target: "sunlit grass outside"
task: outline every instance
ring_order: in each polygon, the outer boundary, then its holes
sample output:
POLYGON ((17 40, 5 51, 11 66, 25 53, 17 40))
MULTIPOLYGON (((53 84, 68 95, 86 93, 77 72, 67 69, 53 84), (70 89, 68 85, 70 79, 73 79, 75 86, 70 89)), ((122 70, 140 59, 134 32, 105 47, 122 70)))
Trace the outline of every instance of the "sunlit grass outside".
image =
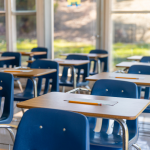
MULTIPOLYGON (((115 65, 120 62, 124 61, 128 61, 126 59, 127 57, 135 55, 150 56, 150 45, 148 44, 131 44, 115 43, 117 44, 113 44, 112 50, 113 49, 112 53, 113 63, 113 70, 115 69, 115 65)), ((91 50, 95 48, 95 46, 94 45, 81 42, 72 42, 63 40, 59 39, 61 40, 54 40, 54 50, 55 58, 59 58, 61 57, 60 55, 64 53, 89 53, 90 51, 91 50)), ((20 39, 18 40, 17 41, 17 51, 23 51, 30 52, 32 48, 37 47, 37 40, 35 39, 20 39)), ((6 51, 6 41, 2 39, 0 39, 0 51, 6 51)), ((22 57, 22 58, 24 62, 26 58, 22 57)))

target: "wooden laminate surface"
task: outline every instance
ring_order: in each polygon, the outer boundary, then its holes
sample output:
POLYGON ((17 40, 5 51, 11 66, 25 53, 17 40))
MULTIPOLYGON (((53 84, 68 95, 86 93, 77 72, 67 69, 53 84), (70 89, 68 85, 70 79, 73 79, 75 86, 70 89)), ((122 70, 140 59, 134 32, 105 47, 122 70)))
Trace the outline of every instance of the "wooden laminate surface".
POLYGON ((118 98, 114 97, 106 97, 89 95, 79 94, 73 94, 57 92, 52 92, 47 94, 28 100, 23 102, 17 103, 17 107, 30 109, 31 108, 47 108, 65 110, 75 112, 83 114, 87 116, 96 117, 111 118, 120 119, 124 119, 133 120, 137 118, 150 103, 150 101, 149 100, 139 99, 118 98), (68 101, 63 101, 66 100, 71 99, 73 98, 78 98, 98 100, 117 101, 118 103, 113 106, 105 105, 100 106, 94 105, 78 104, 72 103, 68 103, 68 101))
POLYGON ((59 62, 57 63, 61 66, 77 66, 87 64, 91 61, 88 60, 53 60, 57 62, 59 62))
MULTIPOLYGON (((62 66, 77 66, 87 64, 91 61, 87 60, 69 60, 57 59, 52 60, 58 62, 59 65, 62 66)), ((31 63, 34 61, 33 59, 33 61, 31 60, 30 60, 26 62, 31 63)), ((41 59, 43 60, 47 60, 47 61, 52 59, 41 59)))
POLYGON ((47 53, 45 52, 19 52, 24 56, 30 56, 31 57, 37 55, 45 55, 47 53))
POLYGON ((21 77, 36 77, 51 73, 56 72, 56 69, 31 69, 33 68, 29 69, 16 69, 12 68, 14 69, 8 68, 0 68, 0 72, 5 72, 13 74, 14 76, 21 77), (24 71, 18 72, 20 70, 33 70, 30 72, 22 72, 24 71))
POLYGON ((130 56, 132 57, 127 57, 127 60, 131 60, 140 61, 141 60, 143 56, 130 56))
POLYGON ((117 63, 116 67, 126 68, 130 68, 132 65, 145 65, 150 66, 150 63, 146 63, 138 62, 122 62, 118 64, 117 63))
POLYGON ((0 57, 0 61, 9 60, 15 59, 15 57, 0 57))
POLYGON ((89 54, 83 53, 68 53, 64 54, 61 54, 61 56, 75 55, 80 55, 89 56, 87 57, 95 59, 98 58, 103 58, 108 57, 108 54, 98 54, 94 53, 96 54, 92 53, 94 54, 87 53, 89 54))
POLYGON ((142 86, 146 85, 144 86, 150 86, 150 75, 146 75, 134 74, 128 74, 116 73, 112 73, 105 72, 98 74, 87 77, 86 80, 91 81, 96 81, 102 79, 107 79, 120 80, 132 82, 138 85, 144 85, 142 86), (135 78, 137 79, 134 79, 135 78))
MULTIPOLYGON (((45 52, 18 52, 24 56, 30 56, 31 57, 37 55, 45 55, 47 53, 45 52)), ((3 52, 0 52, 1 55, 3 52)))

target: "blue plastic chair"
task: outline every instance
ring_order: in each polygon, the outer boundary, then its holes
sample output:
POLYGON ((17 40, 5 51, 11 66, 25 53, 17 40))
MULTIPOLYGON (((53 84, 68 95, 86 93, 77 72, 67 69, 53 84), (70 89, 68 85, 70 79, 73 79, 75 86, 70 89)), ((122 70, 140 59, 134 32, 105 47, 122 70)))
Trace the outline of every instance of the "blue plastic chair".
POLYGON ((150 56, 143 56, 141 60, 139 61, 145 63, 150 63, 150 56))
MULTIPOLYGON (((37 77, 38 78, 37 89, 37 94, 38 96, 48 93, 50 88, 50 81, 51 83, 51 92, 58 92, 59 90, 59 65, 58 63, 54 61, 44 60, 38 60, 34 61, 31 65, 31 70, 32 68, 36 69, 40 68, 41 69, 56 69, 57 71, 53 73, 37 77), (42 87, 42 82, 44 78, 45 80, 45 85, 43 93, 41 93, 42 87)), ((33 84, 31 80, 29 79, 28 78, 27 82, 24 92, 15 94, 14 96, 14 100, 17 101, 24 101, 30 99, 34 97, 33 90, 33 84)))
MULTIPOLYGON (((128 73, 133 74, 139 74, 150 75, 150 66, 142 65, 134 65, 130 67, 128 73)), ((143 89, 145 93, 144 98, 144 99, 148 99, 149 101, 150 91, 150 87, 147 87, 143 89)), ((141 86, 138 86, 138 98, 141 98, 141 94, 142 88, 141 86)), ((144 111, 144 113, 150 113, 150 106, 148 106, 144 111)))
MULTIPOLYGON (((109 119, 103 119, 102 124, 101 130, 100 132, 96 132, 94 131, 96 124, 96 118, 89 117, 90 133, 90 138, 91 150, 105 150, 103 149, 112 150, 121 150, 122 148, 122 136, 118 134, 120 129, 120 126, 118 122, 114 121, 113 131, 112 134, 107 134, 107 132, 109 125, 109 119)), ((136 84, 129 82, 124 81, 112 80, 103 79, 101 80, 96 81, 92 89, 91 95, 106 96, 116 97, 131 98, 137 98, 138 96, 138 90, 136 84)), ((135 120, 127 120, 126 122, 128 127, 129 135, 129 147, 130 147, 137 142, 138 138, 138 124, 137 119, 135 120)))
POLYGON ((12 67, 12 68, 21 66, 21 54, 17 52, 4 52, 4 54, 3 52, 1 56, 4 57, 15 57, 15 59, 3 61, 0 62, 0 67, 4 67, 4 65, 6 65, 8 69, 11 65, 12 67))
POLYGON ((0 107, 1 105, 2 97, 4 100, 3 112, 0 108, 2 115, 0 117, 0 128, 5 128, 9 131, 12 136, 13 136, 12 133, 13 133, 11 129, 9 129, 9 127, 5 124, 10 124, 12 120, 13 116, 13 109, 14 93, 14 78, 12 74, 0 72, 0 85, 2 88, 2 90, 0 90, 0 107))
MULTIPOLYGON (((11 65, 12 68, 16 67, 20 67, 21 65, 21 54, 18 52, 4 52, 4 54, 3 52, 1 56, 4 57, 15 57, 15 59, 3 61, 0 61, 0 67, 4 67, 5 64, 8 69, 11 65)), ((21 83, 19 80, 19 78, 14 78, 15 82, 16 80, 18 84, 21 91, 23 91, 21 83)))
MULTIPOLYGON (((48 57, 48 49, 43 47, 36 47, 38 48, 34 48, 30 51, 33 52, 46 52, 46 54, 42 55, 36 55, 32 57, 36 60, 41 59, 47 59, 48 57)), ((28 67, 31 67, 31 63, 28 63, 28 67)), ((31 58, 28 59, 31 60, 31 58)))
MULTIPOLYGON (((75 68, 77 71, 77 78, 76 87, 87 86, 88 86, 89 82, 90 81, 86 81, 85 78, 89 76, 89 62, 88 64, 77 66, 75 66, 75 68), (84 75, 82 77, 82 81, 80 81, 80 75, 84 75), (83 74, 80 72, 83 71, 83 74)), ((73 73, 72 71, 71 77, 69 82, 68 79, 68 71, 69 67, 64 67, 61 78, 60 79, 59 85, 62 86, 66 86, 73 87, 73 73)), ((67 60, 89 60, 89 58, 90 57, 81 55, 77 55, 73 54, 75 55, 68 55, 66 59, 67 60)))
MULTIPOLYGON (((104 57, 106 58, 99 58, 99 59, 101 63, 101 67, 102 67, 102 63, 104 63, 104 67, 102 71, 103 72, 108 72, 109 68, 108 70, 108 57, 104 57)), ((90 72, 90 76, 91 75, 97 74, 97 69, 96 71, 97 65, 97 61, 94 59, 90 59, 90 67, 92 67, 91 63, 94 62, 94 66, 92 70, 92 72, 90 72)), ((109 53, 105 50, 95 49, 97 50, 92 50, 90 51, 91 55, 92 53, 101 54, 107 54, 109 53)))
POLYGON ((16 135, 16 139, 14 145, 13 150, 30 150, 28 149, 35 150, 89 150, 89 130, 88 121, 86 117, 80 114, 75 113, 61 110, 48 109, 40 108, 34 108, 36 109, 31 109, 26 112, 25 113, 19 125, 18 130, 16 135))

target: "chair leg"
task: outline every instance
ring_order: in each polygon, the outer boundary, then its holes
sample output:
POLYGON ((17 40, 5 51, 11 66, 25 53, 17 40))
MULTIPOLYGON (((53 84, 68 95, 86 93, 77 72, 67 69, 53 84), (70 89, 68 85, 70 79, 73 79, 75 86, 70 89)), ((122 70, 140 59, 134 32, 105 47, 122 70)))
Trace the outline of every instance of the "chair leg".
POLYGON ((23 91, 23 89, 20 81, 18 79, 17 82, 21 91, 22 93, 23 91))
POLYGON ((131 145, 138 150, 141 150, 141 148, 136 144, 131 145))
POLYGON ((10 134, 11 138, 14 144, 15 140, 15 135, 12 129, 10 128, 6 128, 10 134))
POLYGON ((25 112, 23 108, 21 108, 22 113, 24 114, 25 112))

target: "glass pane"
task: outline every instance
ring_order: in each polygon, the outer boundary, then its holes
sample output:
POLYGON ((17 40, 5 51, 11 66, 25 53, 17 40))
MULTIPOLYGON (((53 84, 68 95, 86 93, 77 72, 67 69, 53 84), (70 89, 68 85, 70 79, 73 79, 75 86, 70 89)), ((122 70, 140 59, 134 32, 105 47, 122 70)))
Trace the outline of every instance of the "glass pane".
POLYGON ((113 60, 114 64, 113 65, 113 69, 115 69, 115 65, 120 62, 124 61, 128 61, 125 59, 129 56, 136 55, 150 55, 150 23, 146 20, 150 20, 150 14, 135 14, 131 13, 133 14, 114 14, 112 15, 113 23, 113 60))
POLYGON ((133 11, 134 10, 139 10, 137 11, 142 10, 150 10, 149 7, 150 9, 150 0, 113 0, 113 10, 118 10, 122 11, 129 10, 133 11))
POLYGON ((4 8, 4 0, 0 0, 0 11, 6 10, 4 8))
POLYGON ((22 10, 35 10, 36 8, 36 4, 35 0, 16 0, 16 10, 19 10, 17 11, 22 10))
POLYGON ((96 0, 81 0, 81 5, 77 7, 77 6, 74 5, 69 7, 68 6, 67 0, 55 0, 54 3, 54 46, 55 58, 61 57, 60 56, 60 54, 65 53, 89 53, 89 51, 95 48, 95 39, 96 19, 96 0))
MULTIPOLYGON (((17 51, 21 51, 30 52, 32 48, 37 47, 37 43, 36 28, 36 15, 29 15, 31 16, 27 15, 28 16, 22 15, 18 15, 17 17, 16 15, 17 25, 17 51)), ((23 61, 24 61, 25 57, 22 57, 23 61)))
POLYGON ((6 35, 5 22, 5 16, 0 16, 0 51, 6 51, 6 35))

